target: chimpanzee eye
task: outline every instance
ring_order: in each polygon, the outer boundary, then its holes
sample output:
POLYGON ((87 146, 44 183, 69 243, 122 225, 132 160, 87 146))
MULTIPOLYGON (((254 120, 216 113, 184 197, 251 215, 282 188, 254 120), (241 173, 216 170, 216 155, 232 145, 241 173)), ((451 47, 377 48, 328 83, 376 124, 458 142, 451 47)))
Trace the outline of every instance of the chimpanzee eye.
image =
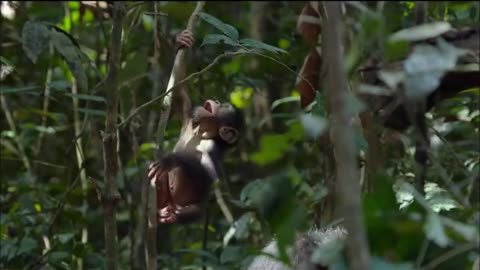
POLYGON ((197 119, 192 119, 192 127, 195 128, 199 125, 199 120, 197 119))

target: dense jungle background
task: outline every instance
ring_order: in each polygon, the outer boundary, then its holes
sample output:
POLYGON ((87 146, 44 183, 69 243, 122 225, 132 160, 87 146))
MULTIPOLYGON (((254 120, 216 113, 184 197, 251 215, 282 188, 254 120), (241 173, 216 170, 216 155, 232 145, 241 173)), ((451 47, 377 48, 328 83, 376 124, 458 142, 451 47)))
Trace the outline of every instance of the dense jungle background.
POLYGON ((314 228, 323 229, 338 225, 346 227, 350 235, 341 244, 319 248, 311 259, 330 263, 330 269, 479 269, 480 209, 479 199, 480 3, 472 1, 323 2, 151 2, 71 1, 65 2, 1 1, 1 116, 0 269, 202 269, 243 269, 273 239, 278 240, 279 260, 290 263, 283 251, 293 243, 296 233, 314 228), (242 110, 246 124, 238 144, 226 154, 223 164, 224 175, 211 191, 206 217, 191 225, 151 224, 152 194, 147 178, 147 168, 157 153, 169 153, 177 141, 182 126, 174 103, 167 98, 172 78, 178 83, 182 78, 172 69, 175 61, 185 68, 189 95, 194 104, 202 104, 207 98, 230 102, 242 110), (175 55, 175 36, 186 28, 190 19, 195 40, 193 47, 175 55))

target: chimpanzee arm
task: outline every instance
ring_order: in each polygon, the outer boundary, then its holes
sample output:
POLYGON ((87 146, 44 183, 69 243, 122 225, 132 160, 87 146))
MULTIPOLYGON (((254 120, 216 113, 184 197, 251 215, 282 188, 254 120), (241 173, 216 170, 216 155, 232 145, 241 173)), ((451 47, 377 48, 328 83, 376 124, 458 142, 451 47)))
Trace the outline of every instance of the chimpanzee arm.
POLYGON ((177 216, 177 223, 183 224, 190 223, 197 220, 204 214, 202 212, 204 208, 201 204, 192 204, 184 207, 178 208, 174 211, 177 216))
MULTIPOLYGON (((182 127, 183 128, 187 125, 190 118, 190 114, 192 109, 192 105, 191 100, 187 92, 186 83, 181 83, 174 92, 174 98, 175 108, 177 112, 181 115, 182 127)), ((189 30, 185 30, 176 36, 175 53, 177 53, 181 50, 190 48, 193 46, 194 40, 193 34, 189 30)), ((181 67, 179 74, 177 74, 177 83, 185 78, 186 72, 185 65, 180 65, 181 67)))

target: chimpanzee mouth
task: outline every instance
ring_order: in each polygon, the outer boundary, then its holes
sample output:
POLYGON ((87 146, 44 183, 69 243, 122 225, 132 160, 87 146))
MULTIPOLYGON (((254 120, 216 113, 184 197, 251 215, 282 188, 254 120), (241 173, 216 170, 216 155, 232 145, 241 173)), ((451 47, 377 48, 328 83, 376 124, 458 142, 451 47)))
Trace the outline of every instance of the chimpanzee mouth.
POLYGON ((205 102, 204 106, 205 110, 206 110, 211 113, 213 113, 213 109, 210 103, 211 102, 206 101, 208 102, 205 102))

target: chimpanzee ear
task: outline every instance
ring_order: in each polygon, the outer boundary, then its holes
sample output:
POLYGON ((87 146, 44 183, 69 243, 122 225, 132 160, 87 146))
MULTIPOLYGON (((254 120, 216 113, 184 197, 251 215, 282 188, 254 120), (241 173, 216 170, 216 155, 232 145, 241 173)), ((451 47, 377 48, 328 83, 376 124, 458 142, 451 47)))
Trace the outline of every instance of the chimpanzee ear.
POLYGON ((221 126, 219 129, 219 135, 222 140, 229 144, 233 144, 237 141, 238 137, 238 132, 235 128, 227 126, 221 126))

